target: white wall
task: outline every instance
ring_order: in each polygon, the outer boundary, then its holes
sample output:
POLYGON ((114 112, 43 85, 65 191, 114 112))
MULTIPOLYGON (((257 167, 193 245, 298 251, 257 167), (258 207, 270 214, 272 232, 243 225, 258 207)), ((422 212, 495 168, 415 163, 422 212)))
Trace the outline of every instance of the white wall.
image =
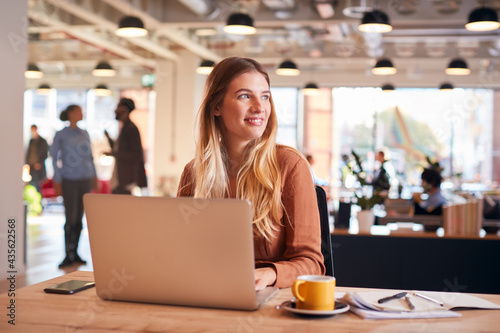
POLYGON ((175 196, 179 179, 184 167, 194 156, 194 126, 195 116, 201 102, 203 89, 207 76, 196 74, 194 70, 202 60, 185 50, 181 54, 179 62, 163 61, 158 62, 157 81, 155 85, 156 99, 156 108, 153 117, 154 138, 149 161, 153 167, 152 173, 153 179, 149 177, 150 187, 150 193, 162 194, 158 188, 160 183, 160 178, 164 178, 166 182, 163 188, 163 194, 175 196))
POLYGON ((1 161, 0 174, 1 195, 0 200, 0 276, 2 280, 11 275, 10 271, 15 271, 17 275, 25 271, 24 258, 24 246, 25 224, 23 201, 23 185, 21 174, 24 156, 23 139, 23 96, 25 85, 24 73, 27 59, 27 1, 17 1, 1 0, 0 5, 3 9, 0 13, 0 72, 2 76, 0 82, 0 99, 2 103, 0 110, 0 156, 1 161), (8 240, 9 230, 15 230, 15 260, 13 267, 9 267, 8 256, 8 240), (8 219, 15 219, 15 228, 9 228, 8 219))

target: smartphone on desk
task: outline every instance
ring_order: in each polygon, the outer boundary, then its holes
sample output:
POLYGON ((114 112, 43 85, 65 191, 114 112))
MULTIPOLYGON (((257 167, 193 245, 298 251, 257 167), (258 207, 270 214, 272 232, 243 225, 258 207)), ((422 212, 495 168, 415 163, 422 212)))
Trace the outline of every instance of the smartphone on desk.
POLYGON ((93 281, 74 280, 70 280, 50 287, 45 288, 44 291, 48 293, 67 294, 72 294, 95 286, 95 282, 93 281))

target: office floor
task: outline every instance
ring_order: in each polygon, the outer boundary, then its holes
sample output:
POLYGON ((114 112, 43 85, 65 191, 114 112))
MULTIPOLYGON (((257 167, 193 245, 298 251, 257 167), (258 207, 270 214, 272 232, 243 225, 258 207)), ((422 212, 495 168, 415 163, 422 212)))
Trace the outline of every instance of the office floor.
MULTIPOLYGON (((69 267, 62 269, 58 267, 59 263, 64 259, 64 225, 65 221, 64 214, 64 208, 60 205, 51 205, 45 209, 41 216, 35 217, 28 217, 27 226, 26 272, 16 276, 16 288, 27 286, 78 270, 93 271, 88 234, 85 221, 80 240, 79 248, 78 252, 83 259, 87 261, 87 265, 79 265, 75 264, 69 267)), ((9 281, 0 281, 0 294, 9 290, 9 281)), ((22 260, 22 258, 17 258, 17 260, 22 260)))

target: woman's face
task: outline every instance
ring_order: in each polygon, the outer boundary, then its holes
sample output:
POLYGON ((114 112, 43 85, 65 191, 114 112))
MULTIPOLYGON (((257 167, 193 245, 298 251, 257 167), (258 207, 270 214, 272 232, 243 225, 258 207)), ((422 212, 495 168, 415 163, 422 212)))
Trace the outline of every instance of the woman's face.
POLYGON ((81 107, 75 107, 73 110, 69 111, 68 116, 70 122, 77 122, 83 119, 83 113, 81 107))
POLYGON ((258 72, 254 71, 245 73, 232 80, 221 104, 216 109, 214 114, 220 117, 221 121, 221 130, 226 142, 233 144, 239 144, 246 145, 252 140, 262 136, 266 128, 271 111, 270 92, 270 88, 264 76, 258 72))

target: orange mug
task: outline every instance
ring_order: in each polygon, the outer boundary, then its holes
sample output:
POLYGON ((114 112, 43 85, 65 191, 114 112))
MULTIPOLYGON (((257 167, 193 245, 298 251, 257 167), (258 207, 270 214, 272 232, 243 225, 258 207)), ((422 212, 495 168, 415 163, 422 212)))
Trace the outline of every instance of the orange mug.
POLYGON ((308 310, 327 311, 334 310, 335 300, 334 295, 336 283, 336 279, 330 276, 316 275, 302 275, 304 276, 299 276, 292 286, 292 293, 297 300, 296 303, 296 308, 308 310))

